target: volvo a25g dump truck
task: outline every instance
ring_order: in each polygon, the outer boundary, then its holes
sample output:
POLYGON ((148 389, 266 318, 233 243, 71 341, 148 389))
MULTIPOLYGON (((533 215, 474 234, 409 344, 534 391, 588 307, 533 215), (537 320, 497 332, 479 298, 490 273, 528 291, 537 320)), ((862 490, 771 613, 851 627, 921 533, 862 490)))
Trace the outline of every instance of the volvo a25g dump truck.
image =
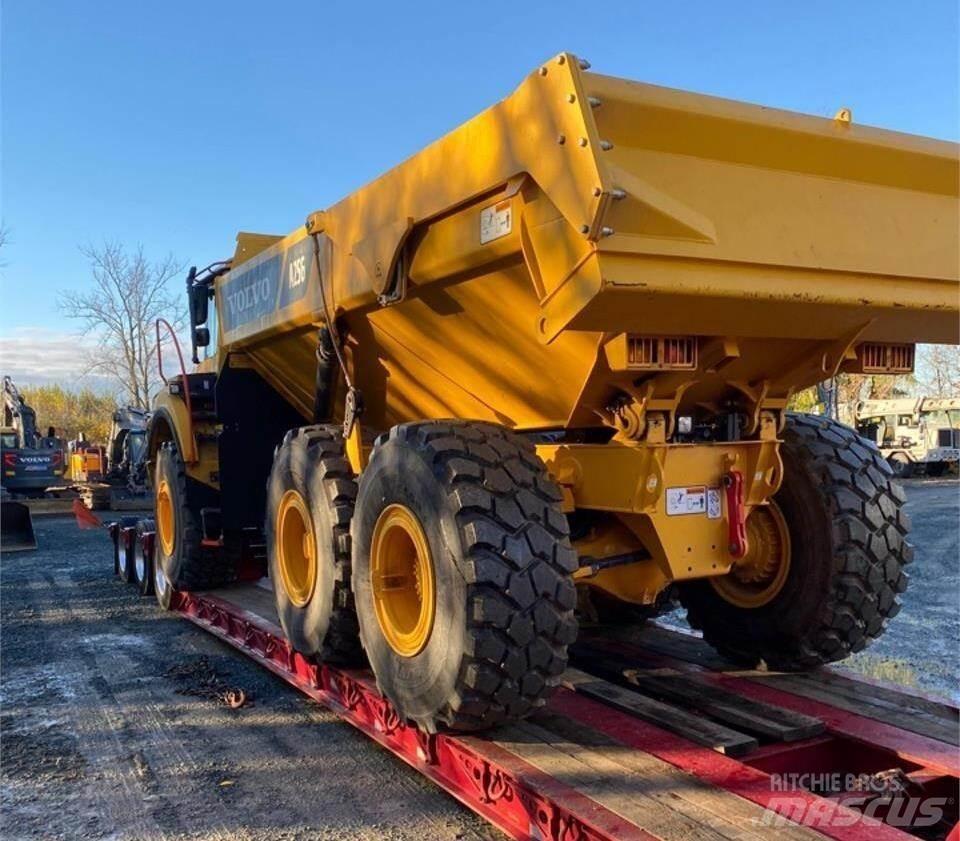
POLYGON ((654 611, 675 592, 693 624, 722 655, 744 664, 799 671, 843 658, 878 637, 898 610, 912 556, 903 493, 874 445, 831 419, 789 413, 790 396, 841 371, 899 375, 912 369, 916 342, 958 342, 958 158, 956 145, 857 125, 844 110, 834 120, 800 115, 606 77, 565 52, 538 68, 508 97, 284 236, 239 233, 233 258, 187 277, 196 369, 170 377, 157 400, 147 439, 155 499, 157 596, 168 607, 174 590, 211 589, 238 577, 269 576, 282 629, 296 651, 335 662, 368 661, 382 692, 403 716, 429 731, 478 729, 520 718, 542 704, 564 669, 580 616, 602 625, 654 611))

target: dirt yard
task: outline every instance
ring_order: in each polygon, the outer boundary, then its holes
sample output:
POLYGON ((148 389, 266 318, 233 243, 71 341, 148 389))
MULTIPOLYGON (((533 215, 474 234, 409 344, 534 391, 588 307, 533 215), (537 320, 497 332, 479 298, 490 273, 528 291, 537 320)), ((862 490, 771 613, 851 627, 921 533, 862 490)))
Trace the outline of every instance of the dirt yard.
POLYGON ((40 551, 5 555, 0 566, 0 838, 21 839, 325 839, 495 839, 502 835, 357 731, 195 626, 159 609, 153 599, 138 599, 131 587, 113 578, 110 543, 105 531, 79 531, 71 517, 36 520, 40 551), (225 687, 240 687, 254 699, 251 705, 232 711, 211 696, 225 687))
MULTIPOLYGON (((131 588, 113 578, 107 534, 77 529, 72 518, 38 519, 39 551, 6 555, 0 567, 0 834, 3 838, 216 839, 490 839, 503 837, 382 749, 245 658, 186 621, 160 611, 151 599, 138 599, 131 588), (214 697, 228 687, 239 687, 253 697, 253 704, 233 711, 214 697)), ((902 612, 880 643, 848 662, 848 667, 881 676, 892 676, 956 698, 960 663, 958 600, 958 484, 951 481, 913 481, 907 486, 917 554, 902 612)))

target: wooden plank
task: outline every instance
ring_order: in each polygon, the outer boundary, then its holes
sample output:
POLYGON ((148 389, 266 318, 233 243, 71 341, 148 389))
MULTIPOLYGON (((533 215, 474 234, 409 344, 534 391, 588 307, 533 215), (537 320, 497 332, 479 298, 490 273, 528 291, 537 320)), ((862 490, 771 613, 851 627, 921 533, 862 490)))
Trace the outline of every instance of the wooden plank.
POLYGON ((574 669, 568 669, 561 678, 561 684, 574 691, 607 704, 690 740, 694 742, 730 756, 742 756, 759 747, 755 738, 668 705, 607 681, 574 669))
POLYGON ((681 808, 688 805, 674 796, 662 778, 644 776, 630 771, 606 753, 569 741, 533 723, 524 723, 497 731, 496 743, 554 778, 559 779, 644 831, 664 841, 745 841, 751 837, 736 826, 693 807, 681 808))
POLYGON ((714 719, 751 733, 787 742, 810 738, 825 732, 825 725, 822 720, 759 701, 749 700, 730 692, 672 670, 624 670, 624 677, 646 693, 702 711, 714 719))
MULTIPOLYGON (((960 713, 953 705, 896 688, 880 686, 875 681, 862 681, 827 668, 805 673, 774 672, 739 668, 720 657, 701 639, 688 633, 674 631, 648 623, 640 629, 604 629, 604 637, 595 637, 598 645, 615 640, 638 649, 637 656, 642 659, 642 649, 698 667, 733 675, 816 701, 954 746, 960 745, 960 713)), ((588 646, 592 637, 586 636, 577 646, 588 646)))
POLYGON ((908 706, 906 702, 901 706, 891 705, 865 695, 855 695, 839 692, 836 688, 807 679, 805 675, 751 673, 743 676, 756 683, 826 704, 845 711, 883 722, 892 726, 953 746, 960 745, 958 725, 908 706))
MULTIPOLYGON (((639 775, 641 779, 650 783, 649 794, 653 797, 664 797, 676 808, 719 831, 729 832, 729 828, 712 820, 716 818, 737 828, 740 837, 768 839, 770 831, 764 824, 767 809, 702 779, 646 752, 628 748, 614 739, 565 716, 541 712, 530 722, 549 732, 552 743, 568 742, 576 746, 575 756, 585 757, 590 765, 591 749, 601 753, 620 765, 626 772, 639 775)), ((794 841, 822 841, 823 837, 819 832, 789 823, 777 827, 777 836, 794 841)))
POLYGON ((274 593, 252 582, 246 582, 227 585, 209 592, 209 594, 234 604, 274 624, 279 625, 274 593))

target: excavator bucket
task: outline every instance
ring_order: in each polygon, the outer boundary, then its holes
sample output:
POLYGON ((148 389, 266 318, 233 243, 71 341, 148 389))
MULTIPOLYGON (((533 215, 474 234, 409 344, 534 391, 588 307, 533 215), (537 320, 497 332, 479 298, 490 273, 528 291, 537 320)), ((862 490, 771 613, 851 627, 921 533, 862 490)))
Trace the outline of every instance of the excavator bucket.
POLYGON ((22 503, 3 500, 0 512, 0 551, 7 552, 33 550, 37 548, 37 544, 30 509, 22 503))

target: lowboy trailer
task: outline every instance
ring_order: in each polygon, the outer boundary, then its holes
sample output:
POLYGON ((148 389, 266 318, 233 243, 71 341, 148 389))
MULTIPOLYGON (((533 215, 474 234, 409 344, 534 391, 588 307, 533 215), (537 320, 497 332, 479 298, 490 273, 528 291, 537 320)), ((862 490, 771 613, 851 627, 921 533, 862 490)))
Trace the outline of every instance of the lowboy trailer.
MULTIPOLYGON (((824 668, 804 675, 736 669, 695 635, 654 625, 625 627, 614 634, 583 629, 557 691, 533 718, 479 735, 429 733, 402 719, 380 692, 369 669, 342 668, 298 654, 280 628, 273 594, 261 581, 247 579, 212 591, 167 593, 170 608, 254 660, 373 739, 512 838, 563 841, 784 838, 847 841, 905 841, 912 838, 958 841, 957 797, 960 784, 960 709, 923 693, 824 668)), ((133 526, 110 525, 117 565, 146 593, 154 583, 168 586, 153 564, 156 537, 148 520, 133 526)), ((252 562, 241 577, 255 578, 252 562)))

